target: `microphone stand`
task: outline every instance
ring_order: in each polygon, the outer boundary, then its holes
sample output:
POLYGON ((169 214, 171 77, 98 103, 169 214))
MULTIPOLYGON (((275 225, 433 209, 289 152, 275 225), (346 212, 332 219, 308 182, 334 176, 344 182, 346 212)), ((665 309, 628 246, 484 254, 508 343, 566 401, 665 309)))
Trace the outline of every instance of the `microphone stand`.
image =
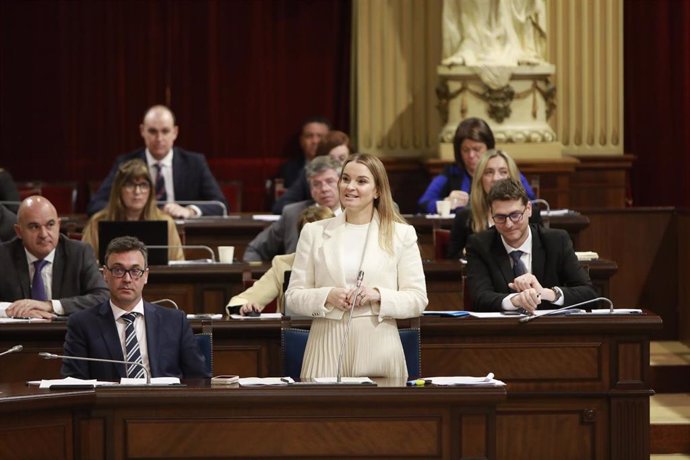
POLYGON ((23 350, 23 346, 21 345, 15 345, 9 349, 0 353, 0 357, 1 356, 12 353, 21 351, 23 350))
POLYGON ((60 359, 77 360, 97 362, 101 362, 119 364, 131 365, 135 365, 141 367, 144 371, 146 378, 146 385, 151 385, 150 375, 148 370, 142 363, 126 361, 95 358, 73 356, 61 355, 54 354, 46 352, 40 352, 37 354, 47 360, 54 359, 60 359))
POLYGON ((609 314, 613 314, 614 310, 613 304, 611 300, 605 297, 599 297, 574 304, 569 306, 554 310, 548 312, 541 315, 535 315, 523 317, 519 319, 519 323, 526 323, 531 321, 537 318, 548 316, 554 316, 563 313, 567 312, 569 310, 585 305, 590 304, 595 302, 604 301, 608 303, 610 307, 609 314))
MULTIPOLYGON (((348 338, 354 311, 354 305, 360 290, 364 275, 362 268, 367 246, 369 239, 371 226, 371 222, 370 220, 367 230, 366 238, 360 262, 360 268, 356 283, 356 288, 350 304, 350 314, 346 328, 345 334, 341 343, 341 346, 338 358, 337 372, 336 377, 336 383, 342 383, 342 363, 344 352, 344 348, 348 338)), ((372 210, 372 221, 374 217, 372 210)))

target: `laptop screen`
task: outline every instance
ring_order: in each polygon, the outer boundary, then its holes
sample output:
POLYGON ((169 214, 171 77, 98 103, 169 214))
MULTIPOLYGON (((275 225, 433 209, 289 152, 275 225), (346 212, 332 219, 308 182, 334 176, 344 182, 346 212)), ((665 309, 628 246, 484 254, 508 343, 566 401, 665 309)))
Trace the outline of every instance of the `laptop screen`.
MULTIPOLYGON (((143 242, 148 246, 168 246, 168 234, 167 221, 156 221, 101 221, 98 223, 99 245, 99 252, 98 256, 101 264, 105 264, 105 253, 108 245, 112 239, 122 236, 132 236, 137 238, 143 242)), ((168 249, 160 249, 148 249, 148 265, 168 265, 168 249)))

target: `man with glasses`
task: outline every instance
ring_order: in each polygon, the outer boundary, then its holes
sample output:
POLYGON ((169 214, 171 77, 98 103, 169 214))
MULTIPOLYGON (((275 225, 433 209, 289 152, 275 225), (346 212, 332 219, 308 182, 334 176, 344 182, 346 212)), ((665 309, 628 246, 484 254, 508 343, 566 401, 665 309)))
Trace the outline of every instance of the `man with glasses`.
MULTIPOLYGON (((142 363, 152 377, 205 378, 211 376, 206 373, 204 357, 198 346, 184 312, 144 302, 142 292, 148 278, 147 250, 144 244, 135 237, 126 236, 113 239, 107 247, 103 269, 103 277, 110 291, 111 299, 91 309, 74 314, 69 318, 64 347, 64 355, 142 363)), ((62 369, 63 376, 113 381, 125 377, 145 377, 140 366, 88 361, 65 360, 62 369)))
POLYGON ((43 196, 30 196, 20 204, 14 229, 17 237, 0 245, 0 316, 19 317, 52 318, 58 315, 67 315, 99 304, 108 298, 108 291, 98 269, 94 253, 90 246, 60 234, 60 220, 53 204, 43 196))
POLYGON ((294 253, 296 249, 299 236, 298 224, 303 210, 315 204, 330 208, 336 215, 340 213, 340 207, 339 194, 337 186, 341 169, 340 163, 329 156, 321 156, 315 158, 305 167, 305 171, 312 199, 289 204, 283 210, 279 219, 264 230, 251 241, 247 247, 243 256, 243 261, 271 261, 275 255, 294 253))
POLYGON ((480 311, 513 311, 522 309, 531 314, 538 308, 545 309, 559 308, 595 298, 596 294, 587 273, 581 267, 574 252, 569 235, 564 230, 546 229, 541 226, 528 224, 533 210, 522 184, 511 179, 505 179, 495 183, 487 196, 494 227, 469 237, 466 250, 467 256, 467 279, 474 309, 480 311))
POLYGON ((178 147, 174 147, 174 143, 177 138, 179 128, 176 124, 174 115, 170 109, 161 105, 155 105, 147 111, 140 126, 140 133, 145 145, 145 149, 140 149, 117 158, 111 170, 87 206, 87 214, 93 215, 107 205, 113 181, 120 165, 128 160, 141 159, 147 164, 151 173, 155 196, 158 201, 167 203, 161 209, 172 217, 186 219, 202 215, 222 215, 223 211, 221 206, 214 204, 178 204, 179 201, 219 201, 227 207, 227 201, 211 172, 204 156, 198 153, 190 152, 178 147))

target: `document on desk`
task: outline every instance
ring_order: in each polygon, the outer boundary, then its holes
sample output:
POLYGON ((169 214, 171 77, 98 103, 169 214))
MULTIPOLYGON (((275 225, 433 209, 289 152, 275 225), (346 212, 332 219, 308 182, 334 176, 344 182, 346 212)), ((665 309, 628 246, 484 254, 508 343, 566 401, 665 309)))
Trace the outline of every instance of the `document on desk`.
POLYGON ((66 389, 73 388, 91 388, 98 386, 115 385, 115 382, 101 381, 94 379, 88 379, 88 380, 70 377, 60 379, 46 379, 38 381, 29 381, 27 385, 37 385, 42 389, 57 389, 62 388, 66 389))
POLYGON ((279 220, 281 216, 280 214, 256 214, 251 217, 255 220, 265 221, 272 222, 279 220))
POLYGON ((282 313, 261 313, 260 316, 246 316, 235 314, 230 315, 230 319, 241 320, 250 320, 273 319, 282 319, 282 313))
MULTIPOLYGON (((368 384, 372 385, 376 383, 370 378, 368 377, 341 377, 341 383, 348 384, 368 384)), ((318 383, 338 383, 337 377, 317 377, 313 380, 318 383)))
MULTIPOLYGON (((150 379, 150 383, 156 385, 178 385, 181 383, 179 378, 175 377, 154 377, 150 379)), ((136 386, 146 385, 147 383, 145 378, 120 378, 120 385, 138 385, 136 386)))
POLYGON ((447 317, 463 317, 470 316, 470 312, 461 310, 455 310, 451 311, 424 311, 423 316, 447 317))
POLYGON ((558 216, 563 216, 571 213, 575 213, 575 212, 568 209, 554 209, 550 210, 541 210, 539 214, 543 217, 558 216))
POLYGON ((267 377, 263 378, 255 377, 248 377, 244 378, 239 378, 239 386, 275 386, 286 385, 289 383, 294 383, 293 379, 289 377, 267 377))
POLYGON ((494 378, 463 376, 444 376, 442 377, 428 377, 423 380, 431 380, 432 385, 447 386, 461 386, 484 387, 499 387, 506 386, 504 382, 494 378))

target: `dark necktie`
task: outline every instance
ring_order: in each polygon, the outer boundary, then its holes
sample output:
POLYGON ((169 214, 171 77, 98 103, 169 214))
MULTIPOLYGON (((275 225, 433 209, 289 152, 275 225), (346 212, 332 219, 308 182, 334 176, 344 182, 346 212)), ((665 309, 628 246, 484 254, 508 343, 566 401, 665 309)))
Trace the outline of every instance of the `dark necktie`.
POLYGON ((163 167, 161 163, 156 163, 154 166, 156 170, 155 186, 156 200, 159 201, 167 201, 167 195, 165 185, 165 180, 163 174, 163 170, 162 172, 163 167))
MULTIPOLYGON (((138 314, 133 312, 121 316, 121 318, 126 322, 125 337, 125 346, 127 355, 125 360, 129 362, 134 362, 143 363, 134 325, 134 322, 138 314)), ((144 371, 141 366, 129 365, 127 367, 127 377, 132 378, 144 378, 144 371)))
POLYGON ((41 260, 37 260, 33 262, 35 269, 34 275, 32 280, 31 291, 31 299, 43 301, 48 300, 46 288, 43 279, 42 275, 42 270, 49 262, 43 259, 41 260))
POLYGON ((523 251, 515 250, 509 254, 512 259, 513 263, 513 271, 514 277, 517 277, 527 273, 526 267, 525 266, 521 259, 522 254, 523 256, 523 251))

